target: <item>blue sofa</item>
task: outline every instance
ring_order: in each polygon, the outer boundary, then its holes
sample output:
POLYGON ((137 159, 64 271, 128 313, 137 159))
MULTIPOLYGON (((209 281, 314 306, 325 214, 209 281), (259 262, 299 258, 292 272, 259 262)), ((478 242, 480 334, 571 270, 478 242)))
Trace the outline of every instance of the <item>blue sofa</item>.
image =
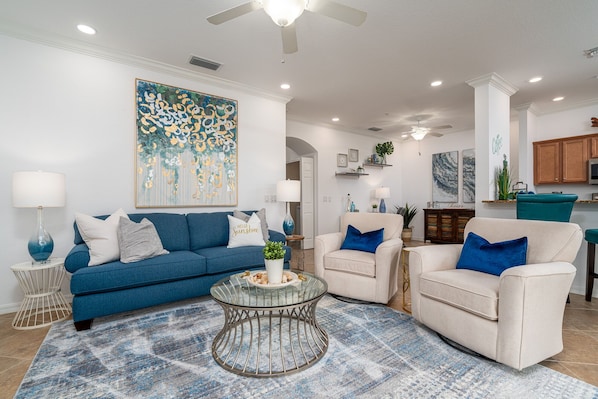
MULTIPOLYGON (((232 212, 182 214, 166 213, 141 213, 128 215, 132 221, 139 222, 145 217, 154 224, 163 246, 171 253, 129 264, 116 261, 89 267, 89 251, 75 223, 74 227, 75 233, 74 246, 65 259, 65 269, 72 274, 70 287, 73 298, 73 319, 77 331, 89 329, 94 318, 209 294, 211 286, 220 279, 236 272, 264 268, 263 246, 250 246, 227 249, 229 234, 228 214, 232 216, 232 212)), ((281 233, 269 230, 270 240, 285 242, 285 236, 281 233)), ((286 247, 285 268, 289 268, 291 249, 286 247)), ((97 218, 105 219, 108 214, 97 218)))

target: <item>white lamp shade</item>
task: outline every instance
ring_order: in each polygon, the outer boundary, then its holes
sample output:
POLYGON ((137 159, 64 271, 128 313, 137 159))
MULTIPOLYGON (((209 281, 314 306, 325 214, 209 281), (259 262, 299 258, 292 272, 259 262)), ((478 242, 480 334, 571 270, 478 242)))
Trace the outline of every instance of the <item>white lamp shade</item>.
POLYGON ((23 208, 52 207, 61 207, 65 206, 66 189, 65 184, 65 175, 60 173, 37 171, 23 171, 13 173, 12 191, 13 201, 13 206, 23 208))
POLYGON ((277 189, 276 191, 277 201, 282 202, 300 202, 301 195, 300 186, 300 181, 294 180, 286 180, 277 182, 277 189))
POLYGON ((389 187, 381 187, 376 189, 375 194, 376 198, 381 199, 390 198, 390 191, 389 187))

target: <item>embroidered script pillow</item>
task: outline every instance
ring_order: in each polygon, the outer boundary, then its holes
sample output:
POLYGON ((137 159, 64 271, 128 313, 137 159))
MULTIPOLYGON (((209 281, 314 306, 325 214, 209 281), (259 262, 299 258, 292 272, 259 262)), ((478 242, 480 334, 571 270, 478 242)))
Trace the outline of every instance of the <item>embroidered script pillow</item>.
MULTIPOLYGON (((259 209, 259 211, 255 213, 261 221, 261 227, 264 241, 269 241, 269 236, 268 225, 266 219, 266 212, 265 208, 259 209)), ((234 209, 233 213, 233 217, 240 219, 247 222, 251 216, 251 215, 245 213, 234 209)))
POLYGON ((259 246, 264 246, 265 244, 261 228, 261 222, 258 216, 254 212, 247 222, 229 215, 227 215, 229 222, 229 240, 227 248, 231 248, 254 245, 259 246))

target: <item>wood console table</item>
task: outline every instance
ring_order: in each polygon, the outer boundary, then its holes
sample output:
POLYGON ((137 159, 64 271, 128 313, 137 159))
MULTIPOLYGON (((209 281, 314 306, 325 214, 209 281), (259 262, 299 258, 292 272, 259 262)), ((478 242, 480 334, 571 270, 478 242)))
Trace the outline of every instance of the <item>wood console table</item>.
POLYGON ((453 208, 445 208, 443 209, 424 209, 425 235, 425 240, 435 243, 463 243, 464 239, 464 228, 469 219, 475 216, 475 209, 453 208))

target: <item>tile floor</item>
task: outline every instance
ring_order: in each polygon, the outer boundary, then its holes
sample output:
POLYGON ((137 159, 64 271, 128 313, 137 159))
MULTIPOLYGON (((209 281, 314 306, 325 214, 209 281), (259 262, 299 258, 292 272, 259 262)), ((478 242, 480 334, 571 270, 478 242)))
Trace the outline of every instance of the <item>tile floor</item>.
MULTIPOLYGON (((598 298, 589 303, 580 295, 571 294, 571 303, 566 305, 563 330, 564 342, 564 351, 540 364, 598 386, 598 298)), ((25 331, 14 330, 11 325, 15 313, 0 315, 0 399, 12 398, 37 351, 48 331, 49 327, 25 331)), ((313 272, 313 250, 306 250, 304 254, 304 266, 306 271, 313 272)), ((390 301, 389 306, 403 312, 402 291, 398 292, 390 301)), ((398 287, 402 286, 401 280, 398 287)))

